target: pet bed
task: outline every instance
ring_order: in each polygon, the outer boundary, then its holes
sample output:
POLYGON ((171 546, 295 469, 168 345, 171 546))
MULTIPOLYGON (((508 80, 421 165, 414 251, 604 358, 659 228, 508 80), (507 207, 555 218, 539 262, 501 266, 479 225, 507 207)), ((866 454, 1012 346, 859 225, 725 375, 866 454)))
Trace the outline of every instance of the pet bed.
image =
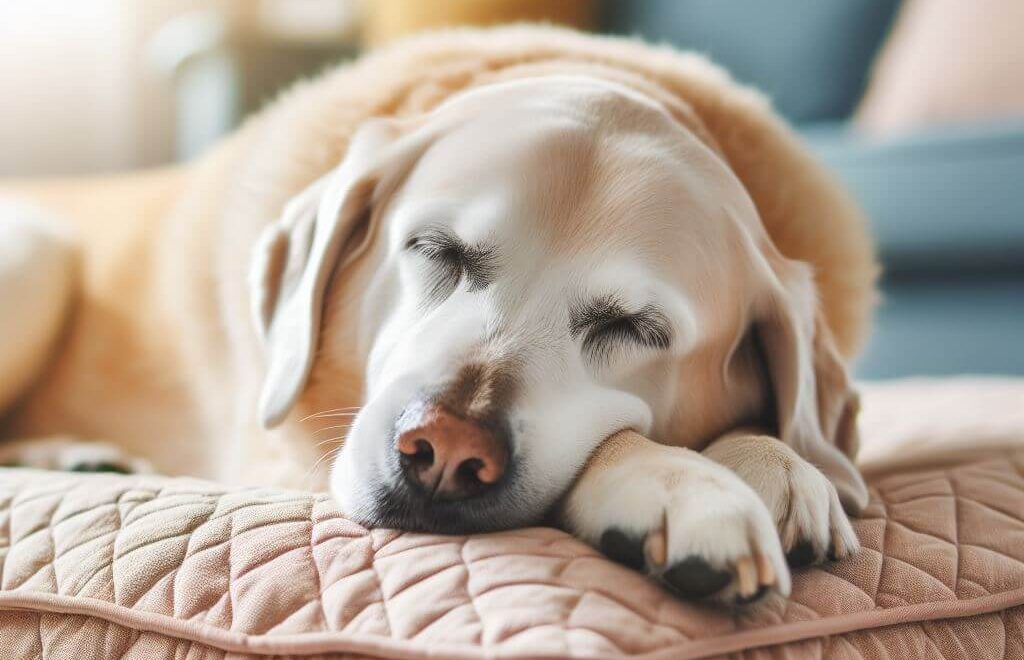
POLYGON ((424 535, 365 529, 343 518, 327 496, 265 488, 234 490, 195 480, 136 476, 62 474, 24 470, 0 470, 0 658, 236 659, 247 658, 710 658, 1024 658, 1024 380, 903 383, 866 388, 864 460, 872 501, 855 526, 864 547, 852 560, 795 572, 792 598, 738 614, 680 602, 643 577, 612 563, 560 531, 540 528, 469 537, 424 535))

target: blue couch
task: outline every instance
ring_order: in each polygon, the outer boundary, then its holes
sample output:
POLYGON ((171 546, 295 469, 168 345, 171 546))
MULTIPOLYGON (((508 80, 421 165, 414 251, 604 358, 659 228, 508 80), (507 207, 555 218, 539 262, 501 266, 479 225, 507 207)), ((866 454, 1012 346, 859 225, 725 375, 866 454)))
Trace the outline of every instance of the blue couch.
POLYGON ((970 373, 1024 374, 1024 117, 1014 121, 953 125, 882 140, 868 140, 851 129, 848 121, 862 95, 874 57, 884 40, 900 4, 894 0, 777 0, 764 4, 743 0, 609 0, 602 5, 605 30, 635 35, 706 53, 740 80, 765 90, 779 111, 805 136, 813 151, 844 180, 869 215, 884 264, 883 294, 875 334, 857 368, 863 377, 970 373))

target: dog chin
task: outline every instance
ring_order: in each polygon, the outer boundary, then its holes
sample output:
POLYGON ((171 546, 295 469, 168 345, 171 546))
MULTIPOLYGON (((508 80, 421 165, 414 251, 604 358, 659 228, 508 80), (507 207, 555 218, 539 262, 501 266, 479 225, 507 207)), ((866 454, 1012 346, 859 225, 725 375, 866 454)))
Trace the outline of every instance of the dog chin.
POLYGON ((529 496, 525 489, 518 486, 515 473, 509 474, 497 489, 476 497, 454 500, 430 497, 404 482, 399 478, 361 479, 349 480, 343 463, 335 466, 331 481, 331 491, 347 517, 369 528, 391 528, 405 531, 444 534, 463 534, 493 532, 543 523, 550 504, 529 496))
POLYGON ((451 501, 426 500, 404 487, 396 489, 377 488, 373 525, 419 532, 450 534, 463 534, 492 532, 537 524, 542 520, 544 511, 516 503, 517 498, 498 492, 474 499, 451 501))

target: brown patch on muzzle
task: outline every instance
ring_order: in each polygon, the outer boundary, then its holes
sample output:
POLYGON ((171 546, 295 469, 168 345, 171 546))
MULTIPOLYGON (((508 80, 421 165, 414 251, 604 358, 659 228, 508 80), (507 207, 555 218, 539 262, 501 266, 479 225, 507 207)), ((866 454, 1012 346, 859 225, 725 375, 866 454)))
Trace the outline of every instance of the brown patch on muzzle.
POLYGON ((480 419, 504 412, 510 404, 515 394, 518 382, 512 361, 503 360, 494 362, 468 364, 461 368, 450 385, 443 390, 437 399, 437 403, 454 413, 463 417, 480 419))

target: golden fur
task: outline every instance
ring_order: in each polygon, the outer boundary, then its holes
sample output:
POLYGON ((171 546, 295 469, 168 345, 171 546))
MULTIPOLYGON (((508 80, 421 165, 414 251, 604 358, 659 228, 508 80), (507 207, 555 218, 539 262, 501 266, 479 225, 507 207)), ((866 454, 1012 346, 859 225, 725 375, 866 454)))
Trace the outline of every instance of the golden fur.
MULTIPOLYGON (((252 404, 260 376, 259 351, 249 326, 245 274, 252 245, 263 228, 277 217, 285 201, 340 161, 356 128, 373 116, 418 117, 458 92, 497 81, 555 73, 583 73, 616 81, 662 101, 676 117, 721 154, 748 190, 774 243, 783 255, 812 265, 825 319, 844 358, 853 358, 870 325, 877 268, 865 223, 848 197, 772 112, 762 95, 732 83, 726 74, 699 56, 621 39, 591 37, 560 29, 522 26, 488 31, 449 31, 405 41, 297 86, 197 162, 178 168, 97 181, 13 182, 0 185, 0 192, 33 200, 71 220, 79 230, 83 256, 82 287, 60 351, 44 378, 7 421, 3 434, 23 436, 59 433, 114 440, 128 451, 150 456, 164 471, 199 474, 234 481, 280 481, 299 484, 318 455, 317 447, 288 441, 288 433, 263 431, 237 400, 252 404), (216 436, 223 427, 236 428, 234 439, 216 436), (250 448, 243 452, 232 450, 244 437, 250 448)), ((359 404, 362 374, 351 355, 333 354, 318 363, 296 417, 329 407, 359 404)), ((358 273, 344 295, 359 291, 358 273)))

